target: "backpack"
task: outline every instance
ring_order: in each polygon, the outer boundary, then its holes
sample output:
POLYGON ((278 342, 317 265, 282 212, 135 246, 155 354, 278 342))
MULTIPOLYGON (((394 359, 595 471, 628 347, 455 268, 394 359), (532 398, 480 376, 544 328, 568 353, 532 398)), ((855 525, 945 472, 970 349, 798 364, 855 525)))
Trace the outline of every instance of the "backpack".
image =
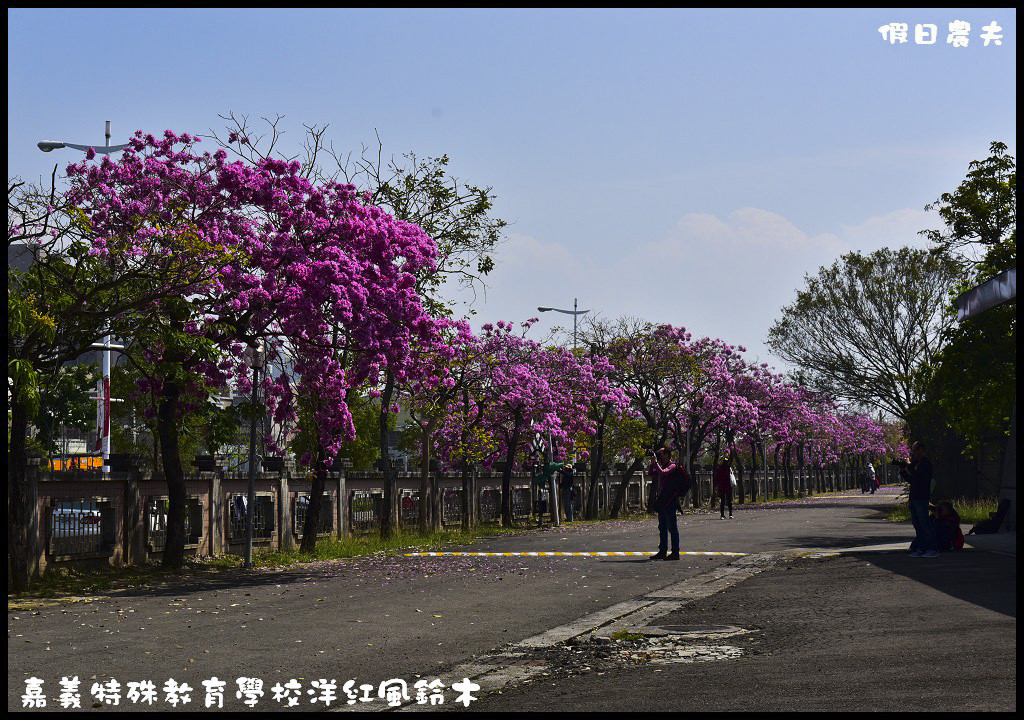
POLYGON ((989 513, 990 517, 972 527, 968 534, 993 534, 998 533, 1009 508, 1010 500, 1005 498, 1000 501, 996 512, 989 513))

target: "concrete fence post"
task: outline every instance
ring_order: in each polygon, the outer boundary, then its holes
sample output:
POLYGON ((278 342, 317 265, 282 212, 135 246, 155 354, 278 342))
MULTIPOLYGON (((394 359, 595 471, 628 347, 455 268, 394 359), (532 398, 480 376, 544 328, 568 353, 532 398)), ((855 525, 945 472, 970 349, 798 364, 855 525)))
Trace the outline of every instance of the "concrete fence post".
POLYGON ((223 510, 223 486, 224 472, 223 468, 218 468, 209 478, 209 496, 208 519, 209 547, 211 556, 223 553, 224 543, 224 534, 223 519, 225 514, 223 510))
POLYGON ((132 461, 129 466, 128 472, 125 478, 123 494, 124 500, 122 529, 123 533, 121 541, 123 545, 123 563, 130 565, 139 564, 146 561, 144 543, 144 520, 145 510, 142 506, 142 500, 140 488, 141 472, 141 465, 136 461, 132 461))
POLYGON ((336 506, 337 525, 336 534, 339 539, 345 537, 349 534, 351 525, 349 516, 347 499, 348 495, 346 487, 346 474, 343 468, 338 474, 337 483, 336 506))
POLYGON ((283 551, 292 549, 295 545, 292 527, 292 517, 290 491, 290 471, 281 470, 277 480, 277 488, 279 501, 278 516, 279 520, 278 537, 278 548, 283 551))

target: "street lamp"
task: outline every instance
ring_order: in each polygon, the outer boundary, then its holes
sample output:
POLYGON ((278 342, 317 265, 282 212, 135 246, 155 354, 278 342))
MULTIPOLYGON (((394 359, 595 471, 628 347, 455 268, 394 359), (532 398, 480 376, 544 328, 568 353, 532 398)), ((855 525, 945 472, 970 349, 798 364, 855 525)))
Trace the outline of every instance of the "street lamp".
POLYGON ((253 535, 253 524, 255 508, 255 481, 256 467, 259 461, 256 451, 257 425, 257 417, 256 408, 258 400, 259 380, 260 370, 264 368, 265 355, 262 347, 254 346, 250 348, 251 367, 253 372, 252 391, 252 415, 250 427, 246 524, 246 544, 244 560, 244 565, 247 569, 252 567, 253 535))
MULTIPOLYGON (((97 421, 98 430, 96 451, 101 451, 103 460, 102 471, 105 474, 110 472, 109 462, 110 450, 110 371, 112 350, 123 350, 124 346, 111 344, 111 336, 109 332, 105 336, 103 343, 94 343, 91 347, 103 350, 101 376, 98 382, 96 399, 98 404, 97 421)), ((129 144, 110 146, 109 142, 111 135, 111 123, 108 119, 105 123, 105 144, 102 148, 98 147, 55 141, 43 141, 36 144, 42 152, 50 152, 55 149, 68 148, 87 151, 92 147, 97 153, 108 154, 125 149, 129 144)))
POLYGON ((109 120, 105 122, 105 135, 106 141, 104 147, 99 147, 91 145, 85 145, 49 140, 37 143, 37 147, 44 152, 51 152, 56 149, 69 148, 87 152, 91 147, 96 152, 102 154, 108 154, 122 150, 128 147, 128 144, 124 144, 112 146, 109 144, 111 124, 109 120))
POLYGON ((574 297, 574 310, 566 310, 548 307, 537 307, 538 311, 543 312, 553 311, 573 315, 574 320, 573 337, 573 350, 576 351, 577 325, 578 316, 583 315, 589 312, 589 310, 580 311, 576 309, 577 307, 577 299, 574 297))

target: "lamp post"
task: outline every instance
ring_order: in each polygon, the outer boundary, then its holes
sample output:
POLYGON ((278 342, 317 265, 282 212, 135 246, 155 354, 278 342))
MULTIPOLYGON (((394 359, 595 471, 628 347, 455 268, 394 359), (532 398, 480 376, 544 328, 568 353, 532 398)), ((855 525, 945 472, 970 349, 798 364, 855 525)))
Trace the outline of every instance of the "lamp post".
MULTIPOLYGON (((549 307, 538 307, 538 312, 545 312, 552 311, 572 315, 574 324, 573 327, 573 346, 574 356, 577 345, 577 324, 578 316, 586 314, 589 310, 578 311, 577 300, 575 297, 573 311, 549 307)), ((555 526, 559 525, 559 509, 556 503, 553 515, 555 526)), ((552 485, 551 494, 553 501, 557 496, 557 485, 552 479, 552 485)), ((549 434, 549 453, 551 453, 550 461, 553 462, 553 450, 549 434)))
POLYGON ((547 307, 537 307, 538 311, 543 312, 553 311, 556 312, 573 315, 574 320, 573 335, 573 350, 576 351, 577 325, 578 316, 583 315, 589 312, 589 310, 585 310, 581 311, 577 310, 577 299, 574 298, 574 310, 569 310, 547 307))
MULTIPOLYGON (((106 332, 103 343, 94 343, 91 347, 103 350, 101 366, 101 376, 97 384, 97 443, 94 451, 101 452, 103 460, 102 471, 105 475, 110 472, 109 460, 110 454, 110 404, 112 400, 110 396, 111 350, 123 350, 124 346, 111 344, 111 334, 106 332)), ((108 119, 105 123, 105 145, 100 147, 56 141, 42 141, 36 144, 42 152, 50 152, 55 149, 68 148, 84 151, 93 148, 97 153, 108 154, 125 149, 129 144, 111 146, 109 142, 111 135, 111 123, 108 119)))
POLYGON ((264 354, 261 347, 250 347, 253 373, 252 402, 252 415, 250 427, 246 521, 246 544, 244 560, 244 565, 247 569, 252 567, 253 535, 253 524, 255 505, 255 479, 256 469, 259 459, 256 453, 256 446, 257 422, 256 408, 258 400, 259 375, 264 363, 264 354))
POLYGON ((109 143, 111 135, 111 123, 109 120, 105 122, 105 144, 103 147, 48 140, 37 143, 37 147, 44 152, 50 152, 56 149, 69 148, 83 151, 87 151, 91 148, 96 152, 100 154, 108 154, 122 150, 128 147, 128 144, 123 144, 112 146, 109 143))

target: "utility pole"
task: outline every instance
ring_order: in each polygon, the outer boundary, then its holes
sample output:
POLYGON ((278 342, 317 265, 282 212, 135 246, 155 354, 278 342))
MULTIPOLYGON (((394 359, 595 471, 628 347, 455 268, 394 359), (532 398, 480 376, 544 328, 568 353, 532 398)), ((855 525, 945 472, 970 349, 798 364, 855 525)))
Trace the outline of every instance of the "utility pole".
POLYGON ((244 561, 245 568, 252 568, 252 563, 254 526, 255 497, 255 477, 259 460, 256 450, 257 422, 257 413, 256 409, 258 401, 259 376, 263 363, 263 353, 261 348, 255 345, 252 349, 253 386, 251 395, 252 401, 252 414, 250 429, 246 519, 246 541, 244 561))

